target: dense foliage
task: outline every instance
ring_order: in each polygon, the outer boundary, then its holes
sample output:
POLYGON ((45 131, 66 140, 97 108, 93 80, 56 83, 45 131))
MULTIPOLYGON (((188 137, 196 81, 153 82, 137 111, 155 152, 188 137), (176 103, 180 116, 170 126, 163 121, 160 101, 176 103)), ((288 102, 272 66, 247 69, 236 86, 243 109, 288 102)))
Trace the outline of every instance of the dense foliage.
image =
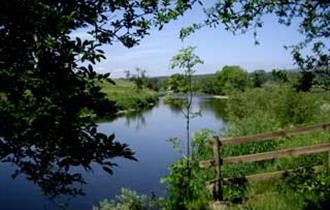
POLYGON ((95 120, 89 115, 82 115, 88 111, 92 111, 101 116, 115 111, 114 103, 108 100, 95 80, 107 80, 110 74, 98 75, 93 68, 93 64, 105 58, 103 51, 99 49, 102 44, 111 44, 115 41, 120 41, 125 47, 131 47, 138 43, 140 39, 147 35, 149 28, 156 25, 160 27, 171 19, 181 15, 186 9, 190 8, 190 3, 179 0, 174 2, 147 0, 140 1, 76 0, 69 1, 55 0, 6 0, 1 2, 0 13, 0 116, 0 161, 15 164, 16 168, 13 177, 23 172, 28 179, 39 185, 47 195, 54 196, 61 194, 84 194, 79 186, 85 182, 80 173, 74 173, 72 169, 76 167, 82 167, 89 171, 91 163, 99 163, 107 172, 112 173, 112 168, 115 164, 110 160, 115 157, 122 157, 134 159, 133 153, 126 145, 115 141, 115 135, 106 135, 97 131, 95 120), (77 29, 87 30, 91 38, 83 40, 73 35, 77 29))
POLYGON ((155 199, 151 198, 150 198, 146 195, 139 195, 135 192, 125 188, 123 188, 120 194, 116 196, 116 198, 112 200, 108 200, 106 199, 100 202, 99 206, 93 207, 93 210, 154 210, 159 209, 160 205, 160 201, 156 201, 155 199))
POLYGON ((188 90, 188 85, 186 80, 184 77, 184 75, 180 74, 177 73, 170 76, 169 78, 165 80, 164 84, 162 84, 164 90, 171 91, 172 91, 175 93, 186 93, 188 90))
MULTIPOLYGON (((13 176, 24 173, 28 179, 40 186, 47 195, 54 196, 61 194, 84 194, 79 185, 85 182, 80 173, 74 173, 77 166, 89 170, 92 163, 99 163, 105 171, 112 173, 114 156, 134 159, 133 153, 126 145, 115 141, 115 135, 106 135, 97 131, 97 127, 92 116, 82 114, 89 111, 101 116, 116 111, 114 102, 108 100, 98 83, 108 78, 109 74, 97 75, 92 65, 105 58, 100 46, 118 41, 128 48, 134 46, 146 35, 152 26, 161 27, 166 23, 182 14, 197 2, 202 5, 200 1, 193 0, 189 1, 125 0, 112 1, 104 0, 73 0, 69 1, 55 0, 3 0, 0 9, 0 147, 0 160, 17 166, 13 176), (71 34, 79 29, 87 30, 91 38, 83 40, 71 34)), ((237 33, 262 27, 262 17, 267 14, 275 14, 281 24, 290 25, 294 18, 299 18, 299 30, 306 38, 303 42, 291 47, 294 59, 304 72, 298 81, 297 90, 308 91, 314 85, 329 91, 330 78, 329 67, 329 46, 326 42, 330 35, 329 1, 303 0, 276 0, 272 1, 258 0, 219 0, 204 10, 207 16, 202 24, 196 24, 182 31, 182 38, 202 26, 217 26, 221 24, 228 30, 237 33), (312 53, 304 57, 300 52, 303 48, 312 45, 312 53)), ((328 103, 324 103, 324 98, 317 98, 311 93, 296 93, 288 89, 260 92, 254 90, 246 94, 236 95, 229 101, 231 113, 228 119, 233 125, 232 132, 240 135, 257 131, 267 130, 321 121, 322 117, 328 117, 328 103), (259 98, 261 102, 257 104, 252 103, 250 98, 259 98)), ((220 85, 245 91, 247 84, 245 72, 234 70, 234 77, 220 72, 218 78, 220 85)), ((196 61, 181 54, 174 62, 174 66, 189 68, 196 61)), ((275 74, 286 84, 288 80, 285 74, 275 74)), ((260 79, 256 78, 254 84, 260 86, 260 79)), ((192 79, 188 70, 189 85, 192 79)), ((279 143, 268 147, 279 147, 279 143)), ((138 88, 141 80, 136 80, 138 88)))
POLYGON ((238 66, 226 66, 222 68, 222 70, 217 72, 214 79, 213 83, 214 93, 222 95, 226 95, 235 90, 244 91, 249 85, 248 73, 244 70, 242 69, 238 66))
MULTIPOLYGON (((319 154, 300 157, 285 158, 251 163, 225 165, 222 172, 224 177, 239 177, 259 173, 303 167, 301 172, 297 171, 287 176, 284 180, 248 184, 244 181, 225 187, 224 192, 225 199, 241 204, 229 207, 235 209, 308 209, 312 207, 316 209, 323 209, 329 201, 329 193, 328 189, 330 185, 326 170, 327 164, 327 154, 319 154), (309 169, 314 165, 326 165, 320 175, 316 175, 309 169), (268 193, 272 194, 272 199, 262 198, 255 201, 253 197, 268 193)), ((291 87, 287 85, 274 85, 261 88, 248 89, 244 92, 235 92, 228 98, 226 112, 226 121, 228 125, 227 136, 235 136, 248 135, 300 126, 325 122, 330 118, 330 96, 325 92, 297 92, 291 87)), ((212 196, 203 186, 205 182, 214 178, 213 170, 199 169, 198 161, 212 158, 212 151, 207 146, 207 142, 210 137, 210 133, 202 132, 194 137, 195 148, 194 165, 190 181, 183 177, 184 165, 184 159, 172 164, 170 175, 165 179, 169 185, 169 205, 174 209, 179 205, 180 209, 207 209, 212 196), (191 191, 189 197, 180 194, 188 184, 191 191)), ((233 146, 224 146, 221 152, 224 156, 234 156, 275 150, 300 146, 305 146, 320 143, 327 143, 330 135, 327 131, 303 136, 279 139, 233 146)))

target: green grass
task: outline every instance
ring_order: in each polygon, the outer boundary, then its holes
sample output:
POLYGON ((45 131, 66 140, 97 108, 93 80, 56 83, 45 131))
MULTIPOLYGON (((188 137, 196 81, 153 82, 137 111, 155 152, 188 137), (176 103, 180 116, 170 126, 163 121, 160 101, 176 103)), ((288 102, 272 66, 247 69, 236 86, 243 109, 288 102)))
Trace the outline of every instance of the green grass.
POLYGON ((118 79, 113 81, 115 81, 116 85, 111 84, 106 82, 101 84, 102 90, 107 95, 110 100, 114 101, 117 108, 122 111, 139 110, 153 105, 157 102, 158 98, 156 92, 145 88, 141 90, 137 89, 134 83, 127 81, 118 79))
MULTIPOLYGON (((232 177, 237 177, 249 175, 304 167, 305 169, 292 172, 293 174, 277 180, 243 183, 224 187, 224 199, 235 202, 227 208, 231 210, 246 209, 262 210, 267 209, 283 210, 318 209, 323 209, 330 203, 330 177, 324 166, 322 172, 315 174, 307 169, 313 166, 328 164, 328 153, 321 153, 295 157, 281 158, 251 163, 227 164, 222 167, 222 174, 225 178, 232 177)), ((326 92, 317 92, 297 93, 288 87, 280 86, 268 86, 264 88, 252 89, 232 95, 227 102, 227 115, 226 120, 228 127, 228 136, 238 136, 251 135, 269 131, 284 130, 329 122, 330 118, 330 94, 326 92)), ((207 141, 211 139, 212 131, 203 131, 195 134, 194 138, 193 161, 193 166, 189 181, 183 172, 186 165, 185 159, 181 159, 170 166, 170 175, 164 179, 168 189, 168 197, 166 201, 165 209, 178 209, 173 207, 183 203, 188 210, 199 209, 208 209, 212 196, 205 186, 205 182, 215 178, 214 168, 206 169, 198 168, 199 161, 213 158, 212 151, 207 145, 207 141), (190 192, 189 196, 182 194, 183 187, 189 186, 190 192)), ((262 142, 250 143, 232 146, 223 146, 221 152, 224 157, 264 152, 325 143, 330 142, 330 132, 320 132, 294 137, 272 139, 262 142)))
MULTIPOLYGON (((330 116, 330 97, 328 92, 318 92, 296 93, 287 88, 269 87, 270 88, 254 90, 234 96, 229 102, 229 123, 232 125, 228 134, 236 136, 254 134, 269 131, 288 129, 295 127, 302 127, 324 122, 329 122, 330 116)), ((282 180, 275 181, 247 183, 245 192, 237 195, 250 198, 241 204, 237 205, 233 205, 230 209, 305 209, 306 200, 312 203, 318 203, 319 193, 329 193, 316 189, 310 189, 312 184, 308 184, 303 194, 292 190, 289 183, 282 180), (277 186, 282 186, 283 190, 279 191, 277 186)), ((296 157, 282 158, 252 163, 226 165, 223 169, 223 174, 228 177, 248 175, 274 171, 291 169, 301 167, 309 167, 317 165, 327 164, 328 153, 321 153, 296 157)), ((232 156, 290 148, 326 143, 330 141, 330 132, 319 132, 295 137, 274 139, 263 142, 245 144, 223 148, 223 153, 227 156, 232 156)), ((303 181, 309 183, 318 182, 318 179, 310 178, 303 181)), ((230 197, 236 189, 228 189, 226 195, 230 197)), ((300 183, 294 187, 301 188, 300 183)), ((329 187, 330 183, 326 183, 329 187)))
MULTIPOLYGON (((240 136, 256 134, 269 131, 284 130, 296 127, 303 127, 320 123, 330 122, 330 94, 327 92, 318 92, 296 93, 289 88, 273 86, 259 89, 252 89, 242 93, 238 93, 229 98, 227 106, 227 110, 228 118, 226 119, 229 126, 228 136, 240 136)), ((240 185, 225 187, 224 192, 225 199, 237 201, 242 199, 243 203, 233 205, 228 209, 306 209, 306 203, 320 205, 324 202, 324 195, 330 194, 329 190, 320 189, 312 186, 320 186, 323 184, 330 187, 329 179, 324 181, 318 178, 309 177, 294 185, 295 188, 303 188, 303 190, 292 190, 291 184, 283 179, 265 182, 253 182, 240 185)), ((325 153, 294 157, 282 158, 251 163, 227 164, 222 167, 222 173, 224 177, 237 177, 267 172, 291 169, 302 167, 309 167, 317 165, 327 164, 328 154, 325 153)), ((330 132, 319 132, 295 137, 274 139, 263 142, 250 143, 232 146, 223 146, 221 154, 225 156, 235 156, 305 146, 326 143, 330 142, 330 132)), ((206 174, 210 173, 212 169, 207 172, 204 168, 196 177, 201 177, 206 174)), ((198 158, 206 159, 210 159, 209 154, 198 158)), ((208 152, 212 155, 212 150, 208 152)))

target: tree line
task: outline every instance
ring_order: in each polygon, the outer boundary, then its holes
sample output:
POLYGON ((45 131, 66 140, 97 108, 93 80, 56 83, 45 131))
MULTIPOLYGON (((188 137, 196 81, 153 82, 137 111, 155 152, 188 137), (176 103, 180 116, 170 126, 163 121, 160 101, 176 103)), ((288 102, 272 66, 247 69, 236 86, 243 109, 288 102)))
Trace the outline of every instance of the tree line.
MULTIPOLYGON (((258 70, 251 72, 245 70, 239 66, 224 66, 222 69, 213 74, 199 75, 193 75, 193 91, 203 93, 219 95, 227 95, 234 91, 244 91, 248 88, 260 88, 266 85, 278 84, 281 85, 285 84, 290 85, 296 89, 296 91, 310 91, 314 89, 323 90, 328 90, 329 87, 319 85, 319 82, 312 73, 302 72, 298 70, 278 69, 273 69, 272 71, 258 70)), ((176 93, 183 93, 187 92, 188 85, 184 75, 177 73, 165 78, 153 78, 157 83, 157 90, 170 91, 176 93)))

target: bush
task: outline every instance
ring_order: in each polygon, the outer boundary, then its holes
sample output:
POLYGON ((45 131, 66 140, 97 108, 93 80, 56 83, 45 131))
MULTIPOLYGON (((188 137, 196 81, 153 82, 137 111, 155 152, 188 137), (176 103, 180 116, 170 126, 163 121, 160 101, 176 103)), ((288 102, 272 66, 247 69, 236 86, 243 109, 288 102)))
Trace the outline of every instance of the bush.
POLYGON ((244 92, 234 93, 229 99, 227 105, 227 120, 231 126, 231 135, 245 135, 258 133, 266 131, 275 130, 282 128, 287 128, 291 126, 321 122, 327 120, 327 116, 330 117, 330 113, 323 115, 320 114, 321 108, 325 106, 326 102, 322 98, 327 98, 326 93, 321 94, 300 92, 296 92, 289 87, 283 86, 270 86, 260 89, 251 89, 244 92))
POLYGON ((214 173, 211 171, 205 171, 205 169, 200 169, 198 165, 200 160, 212 158, 212 154, 206 143, 210 140, 211 131, 207 130, 202 131, 194 134, 193 143, 192 166, 190 169, 187 163, 187 159, 183 158, 177 161, 170 166, 170 174, 166 177, 162 179, 163 183, 167 184, 168 199, 166 203, 166 209, 172 210, 173 209, 179 209, 200 210, 207 209, 209 200, 211 199, 211 193, 205 187, 205 181, 212 179, 214 177, 214 173))
POLYGON ((150 210, 159 209, 159 206, 157 206, 157 202, 149 198, 148 196, 144 195, 139 195, 134 191, 129 190, 129 189, 124 188, 121 190, 121 194, 116 196, 114 200, 110 200, 104 199, 106 200, 101 201, 97 207, 93 207, 93 210, 150 210))
POLYGON ((297 194, 303 201, 303 209, 311 209, 316 210, 327 209, 330 205, 330 178, 329 173, 325 170, 318 174, 317 174, 310 168, 302 168, 289 174, 285 178, 283 183, 279 187, 281 191, 292 190, 292 192, 297 194))
POLYGON ((280 122, 283 126, 288 125, 294 125, 308 123, 313 121, 313 117, 317 114, 317 109, 321 106, 317 102, 317 98, 313 95, 309 93, 297 92, 292 91, 288 91, 279 99, 281 100, 275 109, 275 112, 280 122))

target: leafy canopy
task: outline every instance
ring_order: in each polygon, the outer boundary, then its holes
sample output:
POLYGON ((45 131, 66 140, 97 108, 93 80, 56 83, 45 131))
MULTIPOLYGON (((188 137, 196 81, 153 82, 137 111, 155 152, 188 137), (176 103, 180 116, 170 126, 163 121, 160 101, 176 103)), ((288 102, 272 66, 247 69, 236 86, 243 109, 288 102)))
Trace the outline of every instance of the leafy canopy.
POLYGON ((242 69, 238 66, 226 66, 222 68, 222 70, 217 72, 215 77, 214 86, 216 92, 222 94, 227 94, 231 91, 234 90, 238 90, 242 91, 246 88, 248 87, 249 83, 248 77, 248 73, 244 70, 242 69))
POLYGON ((103 44, 111 44, 118 41, 128 48, 135 45, 147 34, 149 29, 155 26, 159 27, 178 16, 191 7, 191 3, 182 0, 172 1, 142 0, 72 0, 68 1, 58 0, 5 0, 1 3, 0 12, 0 156, 0 161, 14 164, 16 168, 13 177, 21 173, 25 174, 28 179, 40 186, 46 195, 53 196, 64 194, 76 195, 84 193, 79 186, 85 183, 81 174, 72 172, 75 167, 82 167, 86 170, 91 170, 91 163, 97 163, 107 172, 112 173, 112 169, 115 163, 111 160, 115 157, 122 157, 135 160, 133 152, 124 144, 117 142, 114 135, 107 135, 98 131, 93 116, 85 113, 95 113, 99 116, 116 113, 114 103, 105 98, 105 94, 100 91, 99 83, 109 78, 109 73, 103 75, 97 74, 92 65, 105 59, 104 52, 99 48, 103 44), (74 38, 72 33, 81 28, 87 30, 91 38, 82 40, 78 37, 74 38))
MULTIPOLYGON (((330 33, 330 2, 327 0, 217 0, 213 3, 202 7, 206 16, 200 21, 182 29, 180 33, 181 40, 185 38, 196 31, 204 27, 224 27, 224 29, 235 34, 244 33, 252 30, 254 34, 256 44, 259 44, 257 37, 257 32, 264 24, 262 17, 271 14, 275 16, 280 24, 287 26, 292 27, 292 22, 298 22, 298 26, 297 31, 305 37, 303 40, 286 47, 291 49, 292 55, 297 65, 304 71, 309 71, 316 75, 315 79, 317 84, 325 89, 329 90, 330 72, 330 47, 329 43, 330 33), (306 48, 310 48, 312 53, 306 54, 300 53, 306 48)), ((303 75, 309 76, 308 73, 303 75)))

